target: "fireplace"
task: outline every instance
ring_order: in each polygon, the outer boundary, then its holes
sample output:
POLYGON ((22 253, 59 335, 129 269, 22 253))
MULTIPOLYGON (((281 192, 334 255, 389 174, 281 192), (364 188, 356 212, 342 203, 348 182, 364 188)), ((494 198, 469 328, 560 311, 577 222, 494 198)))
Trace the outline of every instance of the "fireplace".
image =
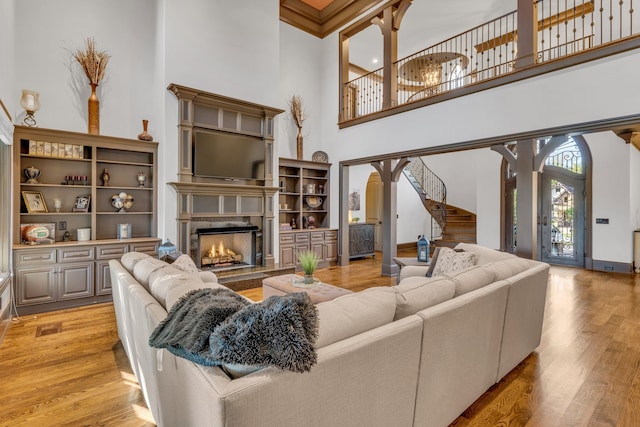
POLYGON ((254 225, 232 225, 208 228, 198 228, 196 232, 198 242, 197 246, 196 263, 199 268, 206 270, 219 270, 240 268, 261 265, 262 261, 258 241, 261 234, 258 227, 254 225))

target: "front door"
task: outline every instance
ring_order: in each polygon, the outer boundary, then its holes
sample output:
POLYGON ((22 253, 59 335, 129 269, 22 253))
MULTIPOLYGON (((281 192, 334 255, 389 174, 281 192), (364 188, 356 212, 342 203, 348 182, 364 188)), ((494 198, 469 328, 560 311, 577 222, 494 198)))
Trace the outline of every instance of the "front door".
POLYGON ((585 195, 584 180, 568 171, 559 168, 546 166, 542 176, 542 190, 540 228, 540 242, 541 258, 544 262, 584 267, 585 219, 585 195))

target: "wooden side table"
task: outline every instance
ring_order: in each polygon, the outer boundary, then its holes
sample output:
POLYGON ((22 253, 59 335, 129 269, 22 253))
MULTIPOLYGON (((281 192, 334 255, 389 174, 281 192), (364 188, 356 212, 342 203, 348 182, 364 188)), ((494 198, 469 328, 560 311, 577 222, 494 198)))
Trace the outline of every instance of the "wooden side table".
POLYGON ((417 260, 417 257, 394 257, 394 262, 398 265, 400 269, 405 266, 429 266, 431 261, 423 262, 417 260))

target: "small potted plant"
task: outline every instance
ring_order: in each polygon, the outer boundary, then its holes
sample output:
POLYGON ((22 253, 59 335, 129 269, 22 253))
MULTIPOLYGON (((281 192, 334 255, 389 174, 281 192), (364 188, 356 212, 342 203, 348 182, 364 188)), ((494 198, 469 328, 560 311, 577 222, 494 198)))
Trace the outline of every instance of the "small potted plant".
POLYGON ((304 284, 314 284, 314 279, 313 275, 317 266, 319 261, 319 257, 314 251, 308 250, 304 250, 297 253, 297 257, 298 261, 304 272, 304 284))

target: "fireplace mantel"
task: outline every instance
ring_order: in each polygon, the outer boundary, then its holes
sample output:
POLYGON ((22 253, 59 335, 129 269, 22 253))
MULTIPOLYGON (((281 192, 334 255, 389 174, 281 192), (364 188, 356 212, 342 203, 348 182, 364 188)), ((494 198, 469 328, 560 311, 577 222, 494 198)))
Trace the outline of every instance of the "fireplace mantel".
POLYGON ((274 142, 274 118, 284 110, 182 86, 173 83, 167 88, 179 99, 178 124, 178 138, 179 142, 178 159, 178 182, 168 182, 177 191, 178 219, 178 246, 181 251, 193 256, 194 248, 193 236, 196 228, 205 226, 208 221, 213 222, 224 220, 244 222, 258 226, 262 233, 262 264, 268 267, 274 265, 274 248, 275 216, 274 198, 279 189, 273 186, 274 142), (194 129, 212 130, 261 138, 264 142, 265 156, 265 179, 257 181, 199 177, 193 176, 193 141, 194 129))
POLYGON ((214 222, 222 220, 243 221, 258 226, 262 232, 262 261, 264 266, 274 266, 274 246, 273 233, 275 212, 274 211, 274 197, 279 188, 245 185, 206 183, 192 183, 172 182, 168 184, 176 190, 178 201, 178 246, 183 253, 192 254, 197 250, 197 242, 193 238, 197 228, 200 228, 202 223, 208 221, 214 222))

